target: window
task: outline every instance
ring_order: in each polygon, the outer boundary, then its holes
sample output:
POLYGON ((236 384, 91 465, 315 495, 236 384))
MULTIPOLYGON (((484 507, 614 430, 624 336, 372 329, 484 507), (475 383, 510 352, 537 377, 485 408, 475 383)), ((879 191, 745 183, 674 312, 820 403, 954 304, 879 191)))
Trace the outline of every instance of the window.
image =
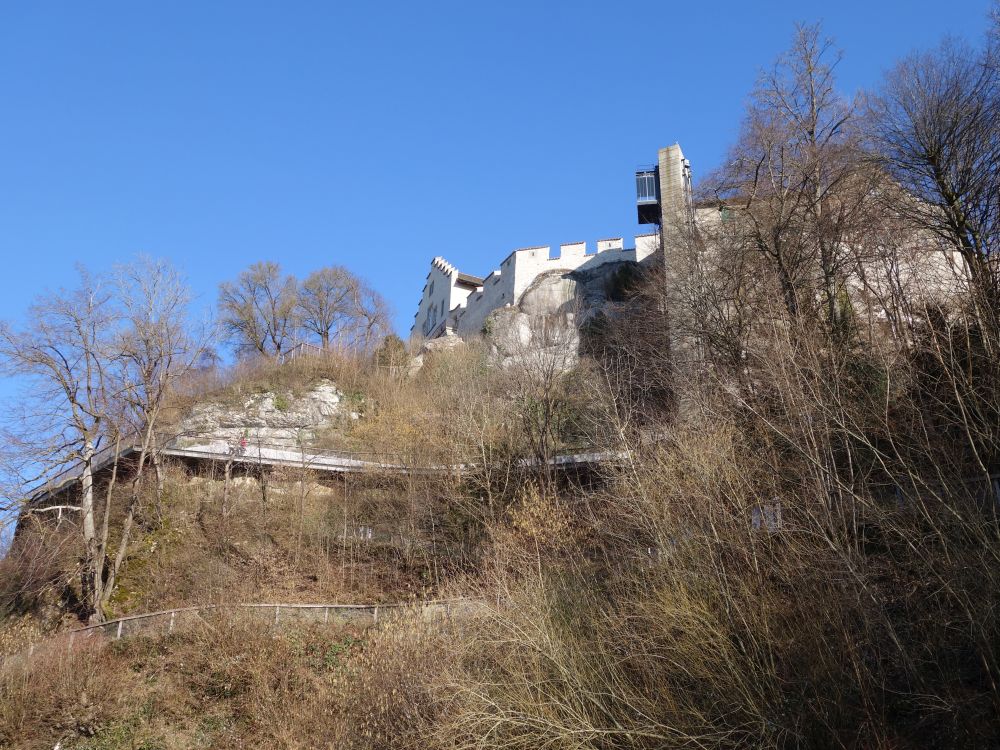
POLYGON ((433 296, 434 290, 434 281, 432 280, 429 285, 428 291, 428 295, 429 297, 433 296))
POLYGON ((642 171, 636 173, 636 179, 637 201, 641 203, 657 201, 656 171, 642 171))
POLYGON ((440 314, 442 318, 445 316, 445 300, 442 300, 440 304, 440 308, 441 310, 440 314))

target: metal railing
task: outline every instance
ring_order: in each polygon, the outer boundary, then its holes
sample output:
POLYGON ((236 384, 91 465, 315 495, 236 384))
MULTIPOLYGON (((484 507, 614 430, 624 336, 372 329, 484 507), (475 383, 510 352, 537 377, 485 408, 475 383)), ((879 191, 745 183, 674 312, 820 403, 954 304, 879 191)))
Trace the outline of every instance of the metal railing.
MULTIPOLYGON (((140 634, 167 635, 202 620, 204 614, 215 612, 241 612, 249 615, 256 621, 276 627, 313 623, 328 625, 350 625, 368 627, 414 615, 425 620, 444 620, 472 615, 482 610, 485 602, 476 598, 451 598, 416 602, 373 604, 225 603, 189 606, 127 616, 65 632, 48 639, 44 643, 64 641, 67 649, 71 649, 77 641, 100 637, 107 640, 118 640, 140 634)), ((24 651, 0 659, 0 666, 11 659, 31 657, 39 644, 33 643, 24 651)))

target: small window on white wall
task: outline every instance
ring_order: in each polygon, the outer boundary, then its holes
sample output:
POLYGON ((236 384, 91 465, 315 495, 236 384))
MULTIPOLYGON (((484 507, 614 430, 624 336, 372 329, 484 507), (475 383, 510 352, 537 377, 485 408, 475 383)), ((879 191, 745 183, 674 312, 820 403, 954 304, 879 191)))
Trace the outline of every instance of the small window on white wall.
POLYGON ((440 307, 441 311, 440 313, 441 317, 444 317, 445 313, 445 300, 441 300, 440 307))

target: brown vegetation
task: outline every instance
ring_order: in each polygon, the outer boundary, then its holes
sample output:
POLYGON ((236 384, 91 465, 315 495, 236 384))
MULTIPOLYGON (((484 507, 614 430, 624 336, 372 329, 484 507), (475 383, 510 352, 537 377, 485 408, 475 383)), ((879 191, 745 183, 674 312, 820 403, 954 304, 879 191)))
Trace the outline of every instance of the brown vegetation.
POLYGON ((289 747, 399 748, 421 746, 415 738, 436 715, 427 686, 429 669, 448 660, 446 626, 405 619, 372 633, 308 626, 278 631, 247 618, 211 616, 193 628, 168 636, 138 637, 106 645, 95 642, 39 650, 28 660, 0 668, 0 747, 51 748, 61 741, 63 748, 102 750, 117 748, 289 747))
MULTIPOLYGON (((667 284, 658 272, 638 281, 584 331, 586 361, 570 371, 557 348, 520 353, 500 368, 485 344, 428 353, 415 374, 378 356, 330 356, 242 366, 226 377, 203 370, 173 391, 175 400, 304 387, 313 377, 329 377, 356 400, 363 417, 323 437, 326 447, 367 451, 413 468, 332 480, 295 467, 271 474, 251 468, 222 482, 173 468, 164 482, 161 524, 139 525, 111 604, 124 612, 185 603, 267 597, 302 600, 424 597, 442 590, 479 596, 489 611, 441 630, 411 621, 360 634, 308 629, 284 637, 242 621, 220 621, 164 639, 136 638, 105 649, 45 650, 0 671, 0 741, 21 746, 64 739, 82 747, 237 745, 479 748, 996 747, 1000 706, 1000 333, 993 299, 997 267, 989 169, 965 191, 945 178, 913 184, 900 149, 933 132, 963 166, 961 154, 1000 142, 1000 118, 975 117, 973 133, 954 127, 955 86, 916 87, 908 76, 969 75, 947 47, 894 76, 865 112, 835 95, 833 58, 817 29, 805 28, 756 92, 733 162, 713 178, 718 220, 664 228, 667 284), (549 458, 582 445, 608 454, 599 476, 553 471, 549 458), (905 93, 908 118, 889 106, 905 93)), ((41 524, 4 561, 10 582, 5 597, 25 609, 62 580, 59 530, 41 524)), ((994 87, 975 85, 971 103, 993 112, 994 87)), ((989 80, 996 52, 990 47, 973 64, 989 80)), ((119 529, 130 504, 113 501, 112 529, 119 529)), ((154 488, 145 487, 138 507, 148 507, 154 488)))

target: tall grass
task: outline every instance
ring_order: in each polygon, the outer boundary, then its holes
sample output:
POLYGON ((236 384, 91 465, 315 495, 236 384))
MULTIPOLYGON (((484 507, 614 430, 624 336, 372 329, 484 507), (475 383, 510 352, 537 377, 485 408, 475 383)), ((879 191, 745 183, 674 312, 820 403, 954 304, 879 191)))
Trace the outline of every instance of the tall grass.
POLYGON ((998 365, 976 341, 986 333, 960 317, 941 323, 929 315, 916 340, 867 339, 859 332, 837 343, 817 329, 787 321, 761 328, 745 342, 737 373, 704 361, 662 373, 679 407, 671 423, 643 426, 643 414, 621 412, 614 387, 606 389, 608 433, 629 454, 609 475, 606 489, 577 498, 564 494, 543 499, 548 508, 573 507, 571 530, 560 512, 533 513, 535 533, 521 534, 514 514, 490 536, 496 543, 480 580, 484 597, 497 600, 496 612, 465 639, 461 659, 444 684, 453 701, 437 732, 459 747, 659 748, 664 747, 991 747, 1000 744, 998 669, 1000 650, 1000 532, 997 497, 989 476, 999 470, 996 436, 998 365))
POLYGON ((93 642, 38 650, 29 660, 0 668, 0 747, 27 748, 56 746, 89 749, 235 747, 288 747, 401 748, 422 746, 417 738, 436 714, 426 676, 448 660, 446 625, 405 618, 366 633, 313 626, 279 632, 245 617, 209 616, 200 625, 163 637, 137 637, 108 645, 93 642))

